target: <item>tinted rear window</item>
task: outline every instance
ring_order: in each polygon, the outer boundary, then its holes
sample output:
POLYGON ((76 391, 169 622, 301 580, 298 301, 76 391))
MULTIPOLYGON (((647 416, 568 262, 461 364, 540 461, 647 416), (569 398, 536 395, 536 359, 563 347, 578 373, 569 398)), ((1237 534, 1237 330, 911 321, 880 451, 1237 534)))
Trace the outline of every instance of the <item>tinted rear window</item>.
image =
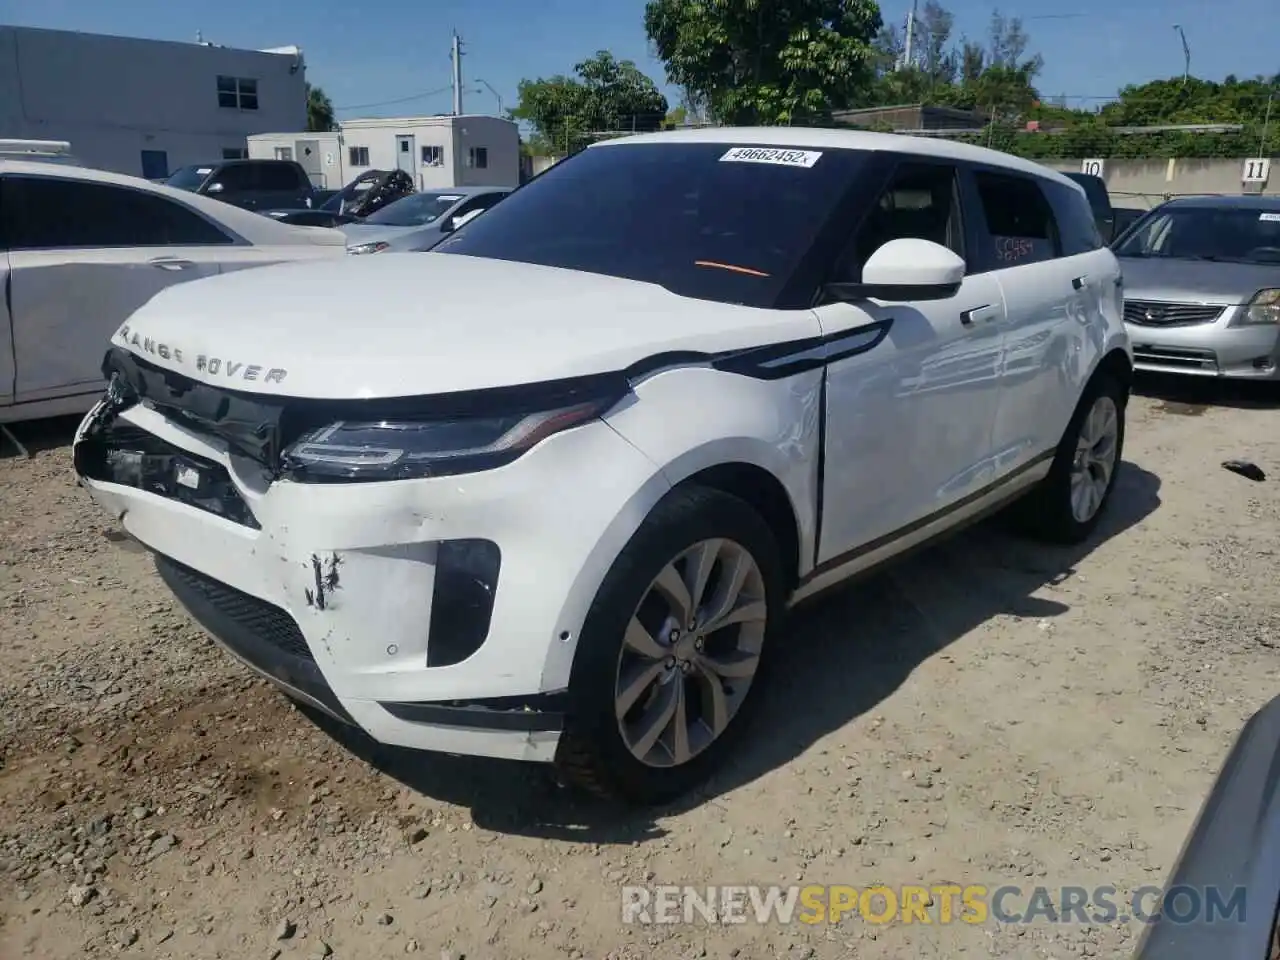
POLYGON ((1068 177, 1083 188, 1090 205, 1096 215, 1106 215, 1111 209, 1109 194, 1104 183, 1100 178, 1088 175, 1069 175, 1068 177))
POLYGON ((735 147, 732 143, 642 143, 591 148, 557 165, 499 203, 435 249, 439 252, 540 264, 655 283, 683 296, 772 308, 864 164, 868 154, 847 150, 810 150, 801 158, 800 148, 781 158, 756 151, 737 161, 725 159, 735 147))

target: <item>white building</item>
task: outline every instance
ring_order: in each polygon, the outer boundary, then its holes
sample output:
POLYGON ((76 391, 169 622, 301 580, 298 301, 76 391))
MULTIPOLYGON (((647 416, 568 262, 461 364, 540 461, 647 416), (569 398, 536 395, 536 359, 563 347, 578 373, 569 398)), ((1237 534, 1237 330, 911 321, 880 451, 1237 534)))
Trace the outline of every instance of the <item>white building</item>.
POLYGON ((72 152, 89 166, 157 179, 184 165, 245 156, 247 135, 265 131, 306 128, 305 72, 301 51, 295 46, 267 52, 232 49, 207 44, 149 40, 0 25, 0 137, 70 141, 72 152))
POLYGON ((518 186, 520 182, 519 132, 516 123, 496 117, 475 115, 361 119, 340 122, 338 133, 322 134, 296 133, 268 133, 248 137, 249 157, 257 159, 298 159, 321 188, 337 189, 365 171, 401 169, 411 174, 419 190, 465 186, 518 186))

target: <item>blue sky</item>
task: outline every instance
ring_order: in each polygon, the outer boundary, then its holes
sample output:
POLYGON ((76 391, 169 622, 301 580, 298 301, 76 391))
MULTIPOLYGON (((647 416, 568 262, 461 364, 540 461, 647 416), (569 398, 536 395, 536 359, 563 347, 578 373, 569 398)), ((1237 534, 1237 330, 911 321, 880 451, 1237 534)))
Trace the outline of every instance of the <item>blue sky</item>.
MULTIPOLYGON (((643 29, 643 0, 386 0, 360 8, 345 0, 317 0, 272 4, 254 0, 129 0, 115 4, 96 0, 0 0, 0 23, 193 41, 199 29, 207 40, 226 45, 253 48, 298 44, 305 50, 309 79, 324 88, 340 109, 339 117, 423 114, 450 111, 451 94, 419 95, 449 87, 449 34, 455 27, 466 42, 464 70, 468 89, 485 79, 511 108, 519 80, 569 71, 574 63, 601 48, 635 61, 666 89, 661 64, 650 58, 643 29)), ((1230 72, 1243 76, 1280 71, 1274 39, 1280 35, 1280 0, 1028 0, 999 4, 1004 14, 1021 16, 1046 64, 1038 84, 1044 97, 1069 96, 1073 107, 1112 96, 1121 85, 1182 74, 1182 50, 1173 23, 1182 24, 1192 50, 1192 73, 1219 81, 1230 72)), ((984 38, 993 3, 975 0, 951 0, 958 33, 984 38)), ((498 99, 484 88, 465 94, 467 112, 496 112, 498 99)), ((911 0, 898 0, 881 8, 885 21, 903 21, 911 0)))

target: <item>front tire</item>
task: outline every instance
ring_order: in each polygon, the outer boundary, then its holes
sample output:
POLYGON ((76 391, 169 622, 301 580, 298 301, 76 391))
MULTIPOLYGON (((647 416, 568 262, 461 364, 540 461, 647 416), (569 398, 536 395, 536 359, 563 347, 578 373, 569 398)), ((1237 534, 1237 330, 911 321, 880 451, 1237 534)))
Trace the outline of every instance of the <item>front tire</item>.
POLYGON ((642 523, 607 574, 586 617, 570 678, 568 711, 555 762, 563 779, 600 797, 642 805, 665 802, 688 791, 709 776, 733 748, 747 726, 768 661, 768 643, 783 609, 783 572, 775 538, 765 521, 744 501, 716 490, 692 486, 671 491, 642 523))
POLYGON ((1098 372, 1089 384, 1061 440, 1049 473, 1017 506, 1017 518, 1022 531, 1038 539, 1057 544, 1077 544, 1087 539, 1094 531, 1112 494, 1122 458, 1128 392, 1118 380, 1105 372, 1098 372))

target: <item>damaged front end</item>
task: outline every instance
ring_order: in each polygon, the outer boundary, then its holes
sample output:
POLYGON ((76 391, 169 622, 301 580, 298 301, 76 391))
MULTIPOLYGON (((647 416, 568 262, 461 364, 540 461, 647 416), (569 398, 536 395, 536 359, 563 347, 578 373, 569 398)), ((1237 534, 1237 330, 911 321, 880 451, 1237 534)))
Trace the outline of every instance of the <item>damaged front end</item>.
POLYGON ((102 368, 110 383, 105 396, 83 424, 73 450, 74 468, 80 477, 131 487, 191 506, 256 530, 259 523, 222 464, 200 457, 130 423, 120 415, 142 403, 200 435, 222 440, 230 451, 257 462, 270 477, 277 468, 279 426, 283 406, 211 387, 140 361, 119 348, 109 351, 102 368))

